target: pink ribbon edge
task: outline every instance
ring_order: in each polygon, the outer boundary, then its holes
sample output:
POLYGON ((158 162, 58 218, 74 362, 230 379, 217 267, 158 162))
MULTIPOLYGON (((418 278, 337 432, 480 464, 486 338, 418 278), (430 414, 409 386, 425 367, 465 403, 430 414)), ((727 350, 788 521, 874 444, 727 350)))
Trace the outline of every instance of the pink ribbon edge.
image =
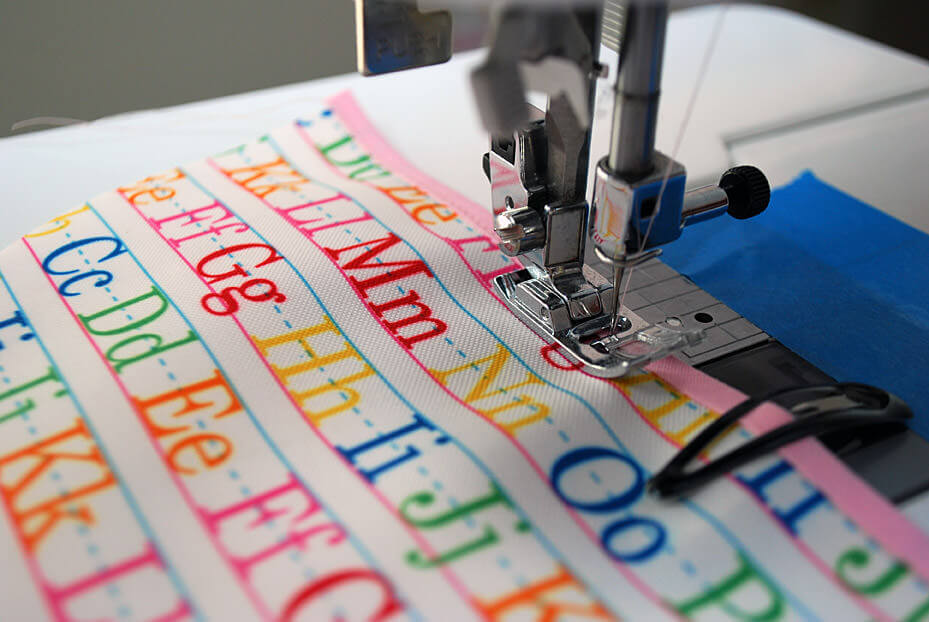
POLYGON ((470 220, 488 232, 492 230, 492 217, 489 209, 473 201, 418 169, 390 145, 375 126, 369 120, 359 106, 351 91, 345 90, 328 99, 327 103, 350 128, 355 136, 364 136, 364 142, 369 152, 379 160, 390 163, 390 170, 422 188, 428 188, 431 195, 458 210, 465 213, 470 220))
MULTIPOLYGON (((836 507, 873 538, 889 553, 906 562, 912 571, 929 580, 929 536, 916 526, 891 503, 863 481, 815 439, 805 439, 781 448, 777 453, 821 491, 836 507)), ((369 120, 350 91, 345 90, 328 99, 328 104, 347 125, 356 137, 361 137, 368 151, 395 172, 449 205, 464 212, 473 221, 487 231, 492 223, 490 211, 421 171, 395 150, 369 120)), ((724 412, 747 398, 744 394, 673 357, 668 357, 649 365, 648 369, 696 401, 717 412, 724 412)), ((744 418, 742 424, 751 434, 759 435, 790 420, 792 416, 785 410, 771 403, 766 403, 744 418)))

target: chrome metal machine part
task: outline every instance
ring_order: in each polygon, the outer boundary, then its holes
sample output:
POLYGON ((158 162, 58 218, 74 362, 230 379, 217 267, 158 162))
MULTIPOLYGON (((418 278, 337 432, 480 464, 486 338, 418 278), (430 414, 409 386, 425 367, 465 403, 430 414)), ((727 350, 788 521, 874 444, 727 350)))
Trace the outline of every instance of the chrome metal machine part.
MULTIPOLYGON (((544 118, 527 106, 520 88, 482 88, 496 66, 525 62, 525 49, 514 44, 516 30, 511 13, 499 20, 487 63, 474 73, 479 106, 494 138, 484 166, 491 183, 495 227, 504 253, 519 257, 526 269, 497 277, 494 283, 503 300, 523 321, 550 340, 558 342, 593 375, 614 377, 669 353, 696 346, 706 335, 704 327, 646 320, 627 307, 621 308, 621 284, 626 270, 658 256, 658 247, 679 237, 682 227, 727 212, 740 215, 765 208, 769 195, 767 183, 758 169, 739 167, 725 174, 719 185, 685 192, 686 172, 683 166, 654 149, 665 28, 669 9, 665 2, 632 3, 626 6, 616 85, 610 153, 598 162, 590 207, 579 190, 583 182, 570 186, 564 179, 584 180, 590 155, 571 151, 568 159, 552 136, 563 137, 568 127, 573 144, 589 145, 590 128, 583 125, 584 118, 565 106, 557 86, 545 90, 551 97, 544 118), (491 113, 501 106, 500 91, 510 100, 502 109, 522 112, 508 117, 509 126, 500 122, 504 115, 491 113), (576 175, 564 170, 566 164, 577 168, 576 175), (507 23, 513 31, 508 35, 500 33, 507 23), (610 278, 602 277, 604 263, 610 278)), ((588 50, 600 47, 596 31, 573 28, 580 15, 572 10, 558 17, 563 32, 587 32, 588 47, 580 46, 575 33, 572 59, 588 79, 585 89, 592 93, 591 83, 602 73, 587 61, 588 50)), ((546 32, 546 26, 534 24, 541 12, 518 11, 519 31, 546 32)), ((557 55, 563 50, 530 45, 535 63, 541 54, 557 55)))
POLYGON ((358 71, 364 75, 376 75, 441 63, 450 59, 452 51, 452 29, 451 14, 447 11, 421 12, 415 2, 398 2, 390 0, 356 0, 356 35, 358 71))

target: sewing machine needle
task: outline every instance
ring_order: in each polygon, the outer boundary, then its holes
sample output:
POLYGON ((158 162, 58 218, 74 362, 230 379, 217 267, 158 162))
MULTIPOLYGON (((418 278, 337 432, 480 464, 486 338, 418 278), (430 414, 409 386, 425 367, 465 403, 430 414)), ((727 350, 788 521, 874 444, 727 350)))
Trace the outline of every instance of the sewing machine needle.
POLYGON ((614 265, 614 272, 612 296, 612 313, 610 335, 615 334, 619 316, 620 298, 620 291, 622 278, 624 270, 622 265, 618 263, 614 265))

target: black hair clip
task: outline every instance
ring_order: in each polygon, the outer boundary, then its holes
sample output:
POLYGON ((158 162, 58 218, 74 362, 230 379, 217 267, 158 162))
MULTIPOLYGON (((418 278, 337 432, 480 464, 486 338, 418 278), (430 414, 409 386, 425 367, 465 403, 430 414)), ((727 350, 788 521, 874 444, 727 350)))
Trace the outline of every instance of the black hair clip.
POLYGON ((684 495, 722 475, 780 447, 809 436, 816 436, 832 444, 853 440, 863 427, 873 431, 876 427, 902 427, 905 421, 913 416, 912 411, 901 399, 876 387, 857 383, 838 383, 834 384, 797 387, 776 391, 762 397, 747 399, 723 414, 680 450, 668 464, 651 478, 648 484, 649 490, 661 497, 676 497, 684 495), (769 401, 776 403, 795 415, 796 419, 746 442, 734 450, 695 470, 685 471, 687 465, 730 426, 762 404, 769 401))

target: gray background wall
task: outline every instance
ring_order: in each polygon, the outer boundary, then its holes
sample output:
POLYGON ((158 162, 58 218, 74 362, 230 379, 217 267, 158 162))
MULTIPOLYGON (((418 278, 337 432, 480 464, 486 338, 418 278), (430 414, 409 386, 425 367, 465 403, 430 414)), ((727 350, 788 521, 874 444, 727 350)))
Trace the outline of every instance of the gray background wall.
POLYGON ((353 71, 355 64, 353 3, 347 0, 0 0, 0 136, 8 135, 13 122, 36 116, 47 115, 92 119, 124 111, 158 107, 353 71))

